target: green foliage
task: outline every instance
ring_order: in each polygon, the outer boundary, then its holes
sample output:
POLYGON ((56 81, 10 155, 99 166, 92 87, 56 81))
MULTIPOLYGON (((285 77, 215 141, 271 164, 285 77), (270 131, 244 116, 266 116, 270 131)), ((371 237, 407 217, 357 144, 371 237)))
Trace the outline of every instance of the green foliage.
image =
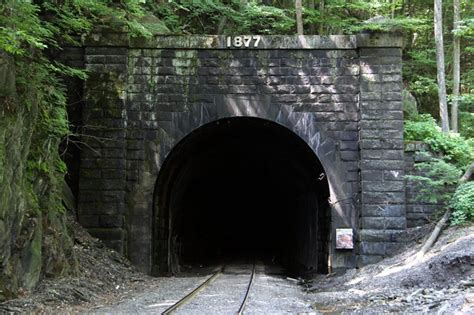
POLYGON ((423 176, 408 175, 405 177, 409 180, 419 183, 419 199, 430 203, 447 202, 451 199, 452 193, 446 188, 457 183, 462 171, 455 166, 440 159, 432 159, 431 161, 415 165, 417 170, 423 176))
POLYGON ((295 24, 293 8, 288 9, 275 6, 264 5, 258 1, 248 1, 244 6, 237 0, 228 1, 206 0, 183 0, 181 1, 173 1, 163 4, 158 4, 152 1, 148 3, 149 9, 166 24, 167 28, 171 30, 171 32, 181 34, 215 34, 220 28, 221 34, 294 34, 295 24))
POLYGON ((270 6, 259 5, 254 2, 250 2, 246 7, 243 13, 243 23, 238 33, 259 34, 293 34, 296 26, 292 10, 278 8, 270 6))
POLYGON ((459 123, 460 129, 460 134, 464 137, 474 139, 474 113, 472 112, 467 112, 461 111, 460 114, 459 119, 460 119, 459 123))
POLYGON ((451 199, 450 206, 453 210, 450 220, 452 225, 457 225, 465 223, 468 221, 474 221, 474 182, 469 182, 459 186, 451 199))
POLYGON ((466 167, 471 162, 474 157, 474 152, 470 142, 460 135, 452 133, 443 133, 432 117, 428 114, 421 114, 414 118, 414 120, 409 120, 405 121, 405 127, 404 134, 406 140, 422 141, 430 146, 433 151, 441 153, 445 161, 453 164, 462 169, 466 167))
POLYGON ((42 22, 38 16, 39 8, 27 1, 20 1, 10 0, 8 1, 3 1, 0 5, 0 49, 14 56, 24 56, 28 54, 31 49, 43 49, 47 47, 46 43, 52 36, 51 31, 44 27, 42 22))
POLYGON ((66 167, 58 151, 59 143, 69 132, 66 110, 67 100, 63 80, 72 76, 83 79, 87 76, 83 71, 66 66, 51 58, 64 42, 75 43, 77 39, 91 31, 94 26, 127 28, 131 35, 150 36, 149 30, 138 20, 143 16, 142 0, 101 1, 91 0, 47 0, 39 1, 17 0, 5 0, 0 3, 0 49, 3 67, 8 66, 9 87, 0 87, 0 98, 12 102, 0 107, 0 218, 2 233, 0 245, 0 299, 14 296, 20 286, 33 287, 40 277, 40 270, 50 270, 57 274, 74 270, 74 257, 71 252, 73 246, 64 222, 62 199, 64 178, 66 167), (13 236, 6 241, 4 236, 10 232, 13 236))
POLYGON ((0 3, 0 49, 14 57, 16 64, 16 81, 19 103, 34 114, 37 119, 33 126, 35 130, 29 152, 28 171, 33 182, 38 178, 45 178, 49 181, 52 192, 57 191, 56 184, 65 172, 64 164, 61 160, 57 151, 59 141, 69 133, 66 111, 67 98, 61 78, 70 77, 86 78, 85 72, 62 64, 47 57, 46 48, 59 48, 61 41, 74 42, 78 35, 84 35, 91 31, 94 25, 104 25, 121 27, 126 26, 132 35, 149 36, 149 31, 137 20, 143 16, 142 0, 103 1, 87 0, 45 1, 33 2, 27 1, 7 0, 0 3))

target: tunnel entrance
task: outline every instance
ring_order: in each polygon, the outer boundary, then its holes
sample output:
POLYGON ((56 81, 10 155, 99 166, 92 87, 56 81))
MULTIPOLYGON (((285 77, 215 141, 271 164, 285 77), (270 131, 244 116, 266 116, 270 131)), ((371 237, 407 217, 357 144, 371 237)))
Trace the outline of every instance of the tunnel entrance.
POLYGON ((153 271, 154 275, 180 272, 179 267, 188 264, 209 264, 246 259, 255 259, 279 262, 289 274, 302 274, 327 271, 330 226, 329 195, 328 183, 322 165, 313 151, 300 137, 285 127, 269 121, 257 118, 241 117, 217 120, 195 130, 174 147, 162 166, 155 189, 153 233, 153 271))

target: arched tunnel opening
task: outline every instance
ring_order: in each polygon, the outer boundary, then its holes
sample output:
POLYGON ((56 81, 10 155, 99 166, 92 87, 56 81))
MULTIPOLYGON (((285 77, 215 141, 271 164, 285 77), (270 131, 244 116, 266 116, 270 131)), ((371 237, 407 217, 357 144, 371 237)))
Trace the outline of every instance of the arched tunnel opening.
POLYGON ((327 272, 330 228, 329 191, 328 184, 323 167, 312 149, 297 135, 285 127, 263 119, 246 117, 222 119, 200 127, 187 136, 174 147, 164 162, 159 175, 154 196, 153 274, 158 275, 179 272, 182 266, 197 264, 220 264, 233 261, 258 260, 280 264, 288 274, 301 276, 317 272, 327 272))

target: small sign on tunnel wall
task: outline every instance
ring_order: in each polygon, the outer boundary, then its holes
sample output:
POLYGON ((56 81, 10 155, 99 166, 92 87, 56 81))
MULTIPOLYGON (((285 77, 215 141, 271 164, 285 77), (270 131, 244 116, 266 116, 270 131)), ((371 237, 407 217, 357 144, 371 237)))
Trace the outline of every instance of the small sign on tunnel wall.
POLYGON ((353 230, 350 228, 339 228, 341 229, 336 229, 336 249, 352 249, 354 248, 353 237, 353 230))

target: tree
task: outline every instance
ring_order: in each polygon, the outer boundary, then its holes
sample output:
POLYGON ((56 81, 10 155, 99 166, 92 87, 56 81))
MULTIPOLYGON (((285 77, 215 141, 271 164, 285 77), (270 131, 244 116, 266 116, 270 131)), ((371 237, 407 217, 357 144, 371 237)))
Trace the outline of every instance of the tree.
MULTIPOLYGON (((319 12, 321 16, 325 13, 325 5, 324 0, 320 0, 319 7, 319 12)), ((319 35, 323 35, 324 29, 324 24, 321 22, 320 21, 319 28, 319 35)))
POLYGON ((437 78, 438 85, 438 89, 439 107, 442 131, 448 133, 449 131, 449 120, 448 115, 446 89, 445 76, 444 45, 443 41, 442 18, 442 0, 434 0, 434 30, 436 49, 437 78))
MULTIPOLYGON (((453 132, 458 132, 458 101, 460 85, 460 39, 458 35, 454 33, 453 40, 453 95, 451 111, 451 127, 453 132)), ((453 29, 454 31, 458 30, 460 21, 460 0, 453 0, 454 13, 453 20, 453 29)))
MULTIPOLYGON (((315 8, 315 0, 310 0, 308 4, 308 9, 312 12, 314 12, 315 8)), ((315 25, 314 23, 310 23, 309 28, 309 34, 315 34, 315 25)))
POLYGON ((302 10, 302 0, 295 0, 296 18, 297 30, 297 34, 299 35, 303 35, 303 29, 302 10))

